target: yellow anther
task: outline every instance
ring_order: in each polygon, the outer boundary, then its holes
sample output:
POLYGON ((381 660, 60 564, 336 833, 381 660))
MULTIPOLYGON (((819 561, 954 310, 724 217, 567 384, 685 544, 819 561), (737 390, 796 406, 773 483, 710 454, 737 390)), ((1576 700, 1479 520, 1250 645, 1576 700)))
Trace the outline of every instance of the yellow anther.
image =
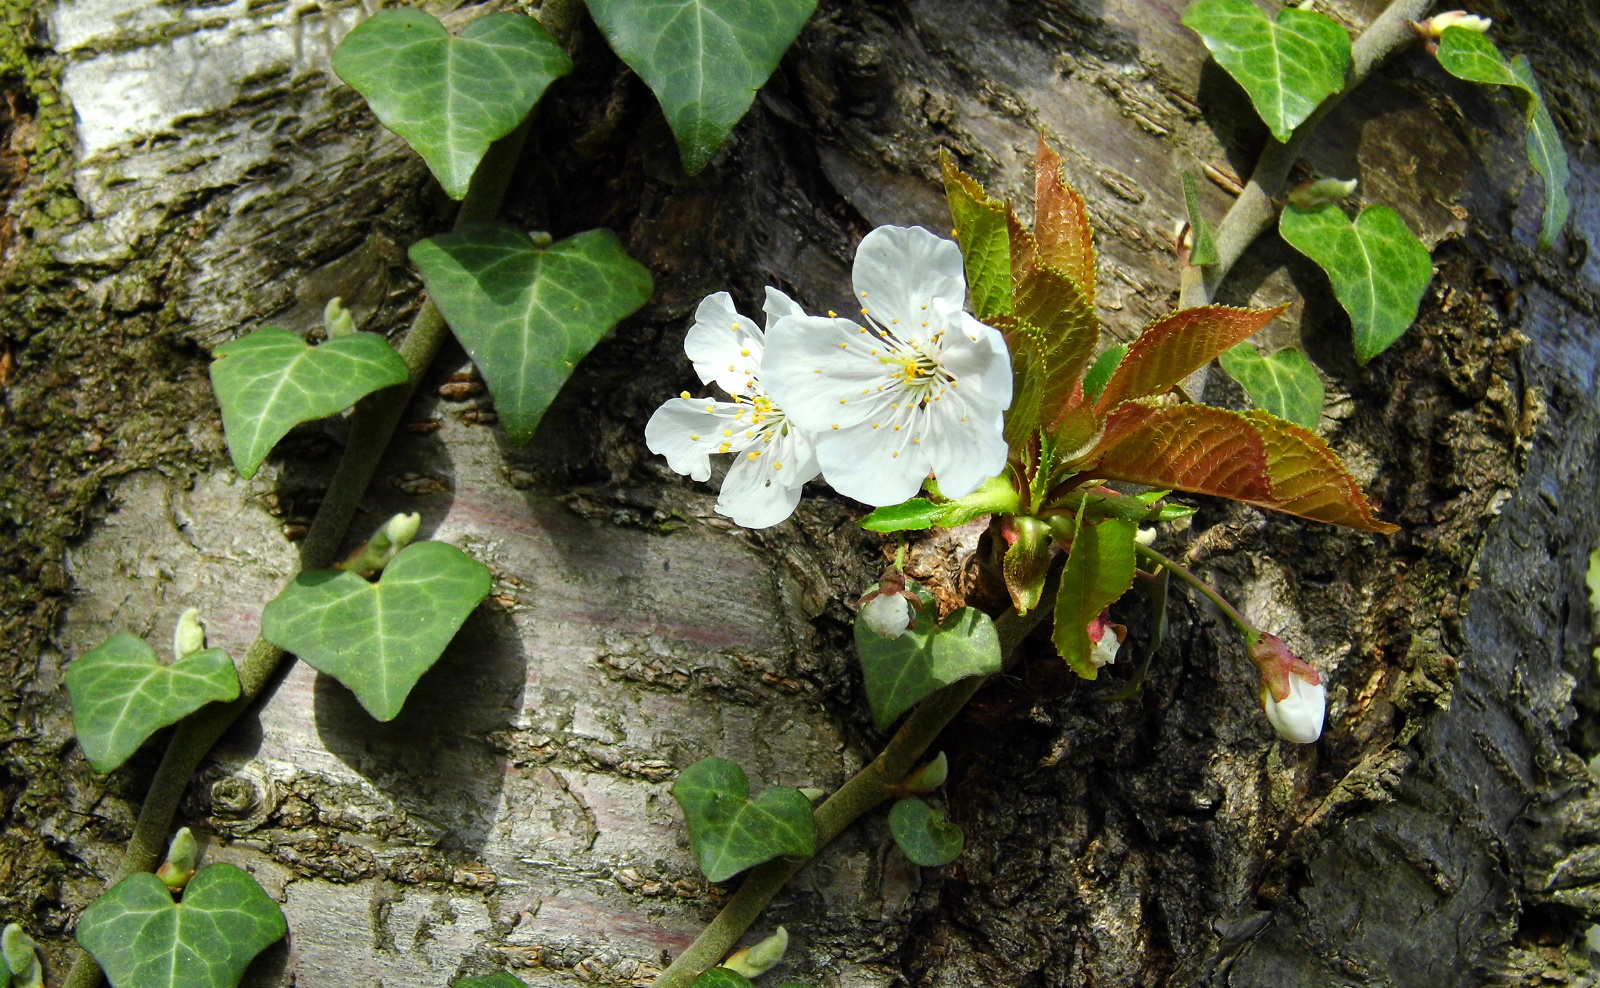
POLYGON ((718 453, 729 453, 731 444, 724 442, 719 448, 718 453))
POLYGON ((873 428, 875 429, 880 428, 880 424, 878 423, 873 423, 873 428))
POLYGON ((848 348, 848 344, 844 343, 840 343, 839 345, 841 349, 846 349, 848 348))
POLYGON ((867 330, 864 328, 858 327, 858 331, 862 334, 866 334, 867 330))
POLYGON ((724 429, 723 436, 732 436, 732 429, 724 429))
POLYGON ((782 466, 781 462, 775 461, 774 460, 773 467, 774 470, 781 470, 782 466))
POLYGON ((680 393, 680 398, 685 399, 689 399, 691 396, 689 391, 686 390, 680 393))
POLYGON ((898 451, 891 453, 892 457, 896 458, 900 455, 898 451))
POLYGON ((707 413, 711 413, 715 411, 715 405, 706 405, 703 410, 707 413))
MULTIPOLYGON (((929 322, 927 321, 923 321, 921 325, 924 327, 928 327, 929 326, 929 322)), ((936 334, 936 339, 937 337, 940 334, 936 334)))
POLYGON ((920 438, 918 437, 914 437, 912 441, 915 444, 920 444, 920 438))
POLYGON ((740 324, 738 322, 734 322, 731 327, 732 329, 736 331, 740 328, 740 324))
POLYGON ((751 351, 747 348, 741 348, 741 356, 749 356, 751 351))
POLYGON ((899 431, 901 430, 901 426, 897 424, 893 426, 894 431, 899 431))
POLYGON ((831 429, 835 430, 839 429, 839 425, 837 424, 833 424, 831 429))
POLYGON ((920 308, 924 310, 928 309, 928 305, 926 304, 922 304, 920 308))
POLYGON ((815 369, 814 372, 818 374, 822 373, 822 369, 815 369))
POLYGON ((863 308, 860 310, 863 315, 868 315, 869 313, 867 309, 863 308))
POLYGON ((762 451, 758 450, 754 450, 747 454, 747 459, 751 461, 756 460, 760 456, 762 451))
POLYGON ((700 436, 699 434, 691 434, 691 440, 695 441, 699 440, 700 436))
POLYGON ((754 434, 754 430, 747 430, 745 433, 746 438, 752 438, 754 434))
POLYGON ((898 323, 898 319, 896 318, 892 318, 891 321, 892 324, 896 324, 898 323))
POLYGON ((833 310, 829 310, 827 315, 831 318, 837 317, 837 313, 833 310))
POLYGON ((864 291, 863 291, 859 294, 864 298, 868 296, 868 292, 864 291))
POLYGON ((846 399, 841 398, 839 401, 840 404, 843 404, 848 403, 846 399))

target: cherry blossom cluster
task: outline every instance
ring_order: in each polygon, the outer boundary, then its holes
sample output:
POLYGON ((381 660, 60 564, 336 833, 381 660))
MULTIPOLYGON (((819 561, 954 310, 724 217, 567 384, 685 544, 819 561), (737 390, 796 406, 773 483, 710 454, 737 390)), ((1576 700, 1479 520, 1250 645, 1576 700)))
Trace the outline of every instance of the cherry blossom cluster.
POLYGON ((896 505, 915 495, 931 474, 944 497, 962 498, 1004 469, 1008 457, 1002 422, 1013 392, 1010 359, 1002 334, 962 310, 967 289, 959 246, 922 228, 885 226, 868 233, 858 248, 852 277, 860 321, 834 314, 810 316, 782 291, 767 288, 764 329, 739 313, 725 291, 705 298, 685 339, 685 350, 703 383, 717 385, 731 400, 685 394, 660 406, 645 428, 648 449, 665 456, 671 469, 701 481, 709 480, 712 454, 735 454, 718 497, 717 510, 747 528, 777 525, 793 512, 804 484, 820 475, 840 493, 874 506, 896 505))

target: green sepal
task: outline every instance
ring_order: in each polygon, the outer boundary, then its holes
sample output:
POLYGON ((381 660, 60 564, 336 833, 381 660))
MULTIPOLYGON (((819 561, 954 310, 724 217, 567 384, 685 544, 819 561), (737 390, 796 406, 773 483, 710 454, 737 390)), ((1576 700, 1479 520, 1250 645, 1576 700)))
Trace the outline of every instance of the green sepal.
POLYGON ((1037 518, 1015 515, 1010 522, 1016 536, 1015 541, 1008 545, 1002 563, 1003 578, 1018 614, 1022 616, 1037 607, 1042 597, 1045 582, 1055 551, 1049 525, 1037 518))

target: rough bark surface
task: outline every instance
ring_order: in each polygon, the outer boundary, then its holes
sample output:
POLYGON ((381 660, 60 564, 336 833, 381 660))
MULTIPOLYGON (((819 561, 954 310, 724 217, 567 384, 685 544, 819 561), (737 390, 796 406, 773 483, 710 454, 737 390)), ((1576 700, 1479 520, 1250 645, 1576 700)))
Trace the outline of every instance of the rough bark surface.
MULTIPOLYGON (((338 684, 293 664, 225 740, 191 788, 182 811, 215 859, 247 866, 286 909, 292 934, 252 968, 251 985, 431 987, 506 965, 532 984, 644 984, 713 914, 726 889, 700 880, 667 789, 674 771, 709 753, 738 759, 760 784, 835 786, 876 749, 849 643, 850 601, 874 578, 884 546, 851 523, 860 510, 817 488, 790 523, 749 534, 712 513, 712 493, 671 474, 642 448, 643 422, 660 399, 694 383, 680 342, 700 297, 726 287, 750 310, 768 283, 821 310, 845 297, 854 241, 881 222, 946 228, 935 155, 944 146, 995 190, 1026 202, 1036 131, 1049 134, 1098 223, 1101 316, 1122 339, 1174 304, 1181 170, 1248 168, 1266 133, 1178 17, 1183 0, 825 1, 727 148, 701 177, 684 177, 654 101, 584 21, 572 37, 577 70, 545 99, 506 214, 557 236, 609 225, 656 275, 657 296, 583 362, 527 450, 505 444, 485 395, 438 387, 470 365, 448 349, 379 472, 356 527, 405 509, 491 566, 497 589, 395 723, 374 724, 338 684)), ((968 836, 965 857, 942 871, 911 867, 870 817, 809 865, 757 926, 788 925, 794 945, 782 973, 827 986, 1594 984, 1583 931, 1600 917, 1600 786, 1585 764, 1600 748, 1584 563, 1600 532, 1600 252, 1600 14, 1590 0, 1483 4, 1504 47, 1530 54, 1573 156, 1575 217, 1553 253, 1531 251, 1540 195, 1511 101, 1447 78, 1419 49, 1400 56, 1343 105, 1308 148, 1307 169, 1362 180, 1363 196, 1395 206, 1434 248, 1438 271, 1416 328, 1363 369, 1325 280, 1276 241, 1260 242, 1224 290, 1231 302, 1303 299, 1273 333, 1302 337, 1335 396, 1322 427, 1403 532, 1381 540, 1211 502, 1158 546, 1198 567, 1330 678, 1329 732, 1315 747, 1279 744, 1255 708, 1253 673, 1216 613, 1181 595, 1149 684, 1130 702, 1105 703, 1039 646, 1015 676, 986 690, 940 744, 954 761, 947 805, 968 836)), ((449 220, 421 165, 328 70, 329 51, 366 11, 351 1, 0 0, 4 301, 0 305, 0 635, 0 918, 28 925, 59 978, 73 920, 114 867, 160 745, 104 778, 75 749, 61 678, 68 662, 118 629, 163 639, 184 606, 201 608, 215 643, 239 655, 286 574, 342 441, 337 422, 297 431, 253 482, 230 472, 205 372, 208 349, 262 324, 314 333, 326 298, 341 294, 366 328, 397 332, 420 301, 404 248, 449 220)), ((919 546, 913 572, 950 580, 972 538, 919 546)), ((1322 6, 1358 30, 1382 4, 1343 0, 1322 6)), ((1207 182, 1204 207, 1219 218, 1229 197, 1207 182)), ((1211 401, 1243 400, 1215 379, 1211 401)))

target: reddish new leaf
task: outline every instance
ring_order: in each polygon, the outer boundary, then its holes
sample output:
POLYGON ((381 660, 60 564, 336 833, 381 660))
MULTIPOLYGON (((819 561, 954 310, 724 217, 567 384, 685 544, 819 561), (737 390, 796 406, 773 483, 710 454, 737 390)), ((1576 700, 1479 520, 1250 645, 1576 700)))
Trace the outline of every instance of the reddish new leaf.
POLYGON ((1047 146, 1041 132, 1036 163, 1035 224, 1034 236, 1039 264, 1056 267, 1076 282, 1092 306, 1096 288, 1096 265, 1092 230, 1086 205, 1082 197, 1065 181, 1060 158, 1047 146))
POLYGON ((1080 383, 1099 337, 1099 321, 1092 304, 1070 278, 1054 268, 1039 265, 1017 284, 1012 313, 1023 324, 1032 328, 1042 360, 1041 414, 1047 424, 1065 406, 1080 383))
POLYGON ((1261 433, 1266 445, 1269 477, 1276 509, 1306 518, 1382 534, 1398 532, 1398 526, 1377 519, 1364 494, 1338 458, 1320 437, 1299 425, 1278 418, 1264 411, 1254 410, 1243 414, 1261 433))
POLYGON ((1103 413, 1123 402, 1163 393, 1202 366, 1264 327, 1288 307, 1282 306, 1266 310, 1255 310, 1209 305, 1179 311, 1147 327, 1130 347, 1097 402, 1096 408, 1103 413))
POLYGON ((1157 406, 1127 403, 1111 413, 1096 452, 1077 467, 1080 475, 1219 496, 1322 522, 1385 534, 1398 530, 1377 518, 1354 480, 1328 447, 1309 431, 1260 411, 1241 413, 1193 404, 1157 406))

